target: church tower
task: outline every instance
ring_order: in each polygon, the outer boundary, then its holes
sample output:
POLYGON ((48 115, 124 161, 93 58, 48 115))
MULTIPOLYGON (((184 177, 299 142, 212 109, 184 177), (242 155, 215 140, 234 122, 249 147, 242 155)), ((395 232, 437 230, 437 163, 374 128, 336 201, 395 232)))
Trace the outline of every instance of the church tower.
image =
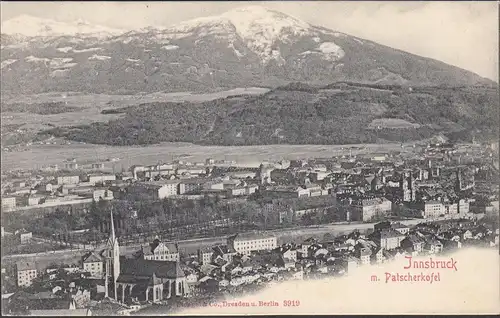
POLYGON ((106 268, 105 291, 105 296, 108 297, 109 289, 108 283, 111 276, 112 278, 114 290, 114 297, 117 301, 117 287, 116 282, 118 277, 120 273, 120 253, 118 241, 115 234, 115 229, 114 224, 113 213, 111 210, 110 227, 110 235, 106 244, 105 254, 106 258, 106 268))

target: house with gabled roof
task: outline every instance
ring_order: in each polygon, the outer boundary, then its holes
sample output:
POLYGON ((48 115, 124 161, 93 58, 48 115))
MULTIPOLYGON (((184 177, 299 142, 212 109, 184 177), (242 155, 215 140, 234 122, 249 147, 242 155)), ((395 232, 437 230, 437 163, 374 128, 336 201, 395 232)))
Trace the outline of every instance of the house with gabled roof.
POLYGON ((90 276, 96 278, 102 278, 104 275, 104 260, 102 256, 94 251, 85 254, 82 258, 82 266, 84 271, 90 273, 90 276))
POLYGON ((422 252, 424 248, 425 241, 420 237, 417 235, 412 234, 408 236, 401 241, 401 248, 402 248, 408 253, 414 256, 415 256, 422 252))
POLYGON ((134 254, 136 258, 142 258, 147 260, 174 261, 178 261, 180 258, 178 249, 178 245, 175 243, 165 243, 161 242, 157 237, 153 242, 149 244, 149 248, 143 248, 141 245, 141 249, 134 254))
POLYGON ((382 263, 386 260, 383 252, 384 250, 378 246, 372 249, 372 251, 371 256, 370 254, 371 263, 375 263, 378 264, 382 263))

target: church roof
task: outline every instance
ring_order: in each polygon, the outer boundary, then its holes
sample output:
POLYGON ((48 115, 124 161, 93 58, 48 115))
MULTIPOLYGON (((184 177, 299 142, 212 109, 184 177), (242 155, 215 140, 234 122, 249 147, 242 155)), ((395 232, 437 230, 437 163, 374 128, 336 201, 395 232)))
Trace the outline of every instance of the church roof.
POLYGON ((166 278, 173 279, 178 278, 186 276, 185 275, 181 268, 179 263, 175 261, 158 261, 154 260, 134 259, 124 259, 120 261, 120 276, 124 275, 133 276, 138 278, 142 277, 150 279, 154 275, 159 278, 166 278))

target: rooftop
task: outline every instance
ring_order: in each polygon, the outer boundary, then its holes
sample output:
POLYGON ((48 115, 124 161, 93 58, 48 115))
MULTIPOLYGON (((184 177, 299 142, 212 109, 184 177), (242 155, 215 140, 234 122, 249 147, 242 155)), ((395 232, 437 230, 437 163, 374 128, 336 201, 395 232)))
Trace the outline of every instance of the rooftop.
POLYGON ((120 263, 120 277, 129 275, 139 277, 151 277, 154 275, 159 278, 173 278, 184 277, 185 275, 180 266, 178 262, 174 261, 161 261, 138 259, 128 259, 124 258, 120 263))
POLYGON ((34 262, 26 261, 21 261, 16 263, 16 267, 18 271, 31 270, 37 270, 36 265, 34 262))
POLYGON ((242 241, 251 240, 264 239, 269 238, 267 239, 274 238, 274 236, 269 234, 263 233, 241 233, 231 236, 231 238, 234 238, 234 241, 242 241))

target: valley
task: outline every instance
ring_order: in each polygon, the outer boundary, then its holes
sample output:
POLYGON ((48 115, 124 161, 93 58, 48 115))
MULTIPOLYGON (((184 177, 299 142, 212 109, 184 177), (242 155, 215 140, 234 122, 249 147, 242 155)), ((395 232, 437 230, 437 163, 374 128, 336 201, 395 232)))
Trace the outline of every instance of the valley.
POLYGON ((175 159, 195 161, 203 161, 209 156, 217 160, 234 160, 248 166, 258 167, 263 160, 280 160, 284 158, 297 159, 303 158, 326 157, 342 154, 349 155, 349 148, 359 148, 351 150, 351 154, 400 150, 402 146, 398 143, 389 144, 357 145, 344 146, 340 145, 270 145, 248 146, 205 146, 186 143, 162 143, 157 145, 137 146, 111 146, 74 143, 68 144, 61 140, 54 139, 55 145, 32 145, 24 151, 14 152, 2 152, 2 170, 6 171, 18 169, 28 170, 57 164, 61 165, 67 158, 78 158, 83 162, 105 161, 112 158, 120 158, 120 160, 106 165, 114 167, 117 172, 123 167, 128 167, 134 164, 150 165, 175 159))

